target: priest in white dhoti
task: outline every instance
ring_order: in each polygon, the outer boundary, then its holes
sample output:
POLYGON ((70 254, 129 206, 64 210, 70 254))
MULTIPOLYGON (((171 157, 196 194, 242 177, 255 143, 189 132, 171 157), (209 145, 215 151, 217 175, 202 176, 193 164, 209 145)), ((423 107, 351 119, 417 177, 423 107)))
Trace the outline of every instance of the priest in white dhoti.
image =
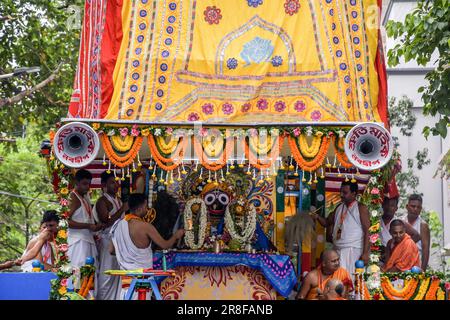
POLYGON ((153 268, 153 254, 151 246, 153 241, 162 249, 166 249, 171 247, 185 234, 183 229, 177 230, 173 236, 168 240, 163 239, 159 233, 153 225, 144 221, 143 218, 147 212, 147 201, 144 194, 136 193, 130 195, 128 203, 129 205, 130 213, 126 215, 124 219, 118 221, 111 229, 112 239, 111 253, 116 255, 121 270, 132 270, 144 268, 153 268))
POLYGON ((98 266, 96 245, 94 238, 94 233, 102 229, 104 225, 100 224, 95 224, 89 195, 90 185, 92 178, 91 172, 81 169, 75 174, 75 187, 70 196, 68 227, 68 256, 72 267, 79 268, 85 264, 86 258, 92 256, 95 260, 95 266, 98 266))
POLYGON ((111 241, 111 237, 110 233, 112 225, 118 220, 122 218, 129 204, 122 204, 121 200, 117 197, 118 185, 113 174, 105 171, 101 175, 101 181, 103 194, 98 200, 93 210, 95 222, 104 224, 105 228, 97 233, 98 238, 97 241, 98 258, 99 265, 97 274, 98 286, 96 296, 96 300, 115 300, 120 299, 121 285, 120 277, 103 274, 107 270, 115 270, 119 269, 119 265, 115 256, 111 255, 109 251, 109 245, 111 241))
POLYGON ((342 182, 340 190, 342 202, 336 208, 332 214, 327 218, 327 237, 328 241, 332 242, 335 250, 337 250, 340 256, 340 265, 353 275, 355 272, 355 262, 360 259, 367 265, 369 258, 370 248, 369 235, 370 219, 368 210, 366 206, 356 200, 358 189, 358 184, 350 182, 342 182))

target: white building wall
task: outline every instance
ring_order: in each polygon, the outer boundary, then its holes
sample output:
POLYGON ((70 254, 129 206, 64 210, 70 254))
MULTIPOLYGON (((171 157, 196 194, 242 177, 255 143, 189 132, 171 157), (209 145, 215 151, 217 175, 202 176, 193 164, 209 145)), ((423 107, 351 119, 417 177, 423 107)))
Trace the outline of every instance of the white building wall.
MULTIPOLYGON (((419 178, 419 182, 418 191, 423 193, 424 199, 423 207, 427 210, 433 210, 437 212, 440 217, 445 229, 444 236, 444 244, 450 243, 450 181, 446 181, 438 177, 434 178, 438 163, 442 156, 450 147, 450 138, 443 139, 439 137, 431 136, 426 140, 421 133, 424 126, 431 126, 436 122, 437 118, 426 117, 422 114, 423 104, 421 100, 421 94, 417 91, 420 86, 426 84, 424 77, 427 71, 434 66, 430 65, 424 66, 418 66, 416 62, 412 61, 407 63, 403 63, 393 68, 388 68, 388 96, 400 99, 404 94, 412 100, 414 105, 412 110, 417 119, 416 125, 411 137, 406 137, 402 136, 398 129, 393 129, 392 134, 398 137, 400 145, 399 150, 402 157, 403 166, 407 168, 407 158, 415 159, 416 152, 428 148, 428 156, 431 161, 430 165, 426 166, 421 170, 416 170, 415 173, 419 178)), ((386 5, 387 9, 385 21, 390 20, 403 21, 405 17, 416 5, 416 1, 395 0, 391 0, 392 4, 386 5)), ((387 37, 386 42, 386 52, 399 42, 387 37)), ((434 267, 438 267, 438 263, 434 258, 429 263, 434 267)), ((388 0, 385 4, 389 4, 388 0)))

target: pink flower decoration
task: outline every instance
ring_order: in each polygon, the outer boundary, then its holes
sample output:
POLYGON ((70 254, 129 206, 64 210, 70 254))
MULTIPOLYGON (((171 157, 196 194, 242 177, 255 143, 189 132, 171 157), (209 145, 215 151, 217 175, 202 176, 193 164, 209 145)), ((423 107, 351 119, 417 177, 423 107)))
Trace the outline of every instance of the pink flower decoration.
POLYGON ((66 287, 67 286, 67 282, 68 282, 67 278, 63 278, 65 279, 62 279, 60 283, 62 285, 60 286, 65 286, 66 287))
POLYGON ((370 241, 371 243, 375 243, 378 239, 379 238, 379 234, 372 234, 370 237, 370 241))
POLYGON ((282 101, 277 101, 274 106, 276 111, 279 112, 281 112, 285 110, 286 106, 284 102, 282 101))
POLYGON ((214 107, 211 103, 207 103, 202 106, 202 109, 203 113, 207 114, 208 115, 212 114, 214 111, 214 107))
POLYGON ((378 188, 374 188, 371 190, 371 194, 378 195, 380 192, 378 188))
POLYGON ((226 103, 222 105, 222 110, 224 113, 224 114, 228 115, 232 113, 233 113, 234 109, 234 108, 231 103, 226 103))
POLYGON ((68 245, 66 244, 62 244, 58 246, 59 251, 62 252, 67 252, 68 248, 68 245))
POLYGON ((301 129, 297 127, 297 129, 296 127, 293 131, 295 137, 298 137, 301 133, 301 129))
POLYGON ((188 116, 188 121, 197 121, 199 120, 199 116, 198 114, 193 112, 194 113, 190 113, 188 116))
POLYGON ((140 132, 138 129, 137 125, 135 125, 137 124, 133 125, 131 132, 131 135, 137 137, 135 136, 139 136, 140 132))
POLYGON ((203 127, 204 128, 201 128, 199 132, 200 136, 205 137, 208 135, 208 129, 203 127))
POLYGON ((294 106, 294 108, 297 112, 301 112, 305 110, 306 108, 306 106, 304 102, 300 100, 298 102, 297 100, 294 106))
POLYGON ((124 137, 128 135, 128 130, 129 132, 128 128, 120 128, 119 131, 121 136, 124 137))
POLYGON ((208 6, 204 12, 204 17, 206 22, 207 22, 211 25, 215 24, 219 24, 220 19, 222 18, 221 11, 218 7, 217 9, 216 6, 208 6))
POLYGON ((313 111, 311 114, 311 118, 313 121, 317 121, 321 119, 322 116, 320 111, 316 110, 317 111, 313 111))
POLYGON ((261 110, 264 110, 268 108, 268 103, 266 99, 261 99, 257 101, 257 108, 261 110))
POLYGON ((300 4, 298 0, 286 0, 285 5, 284 3, 285 11, 286 13, 292 16, 293 14, 297 13, 300 7, 300 4))
POLYGON ((172 135, 173 131, 173 128, 169 127, 166 129, 166 134, 171 135, 172 135))
POLYGON ((450 282, 446 282, 445 285, 444 284, 446 290, 449 291, 450 291, 450 282))
POLYGON ((252 128, 253 129, 249 129, 249 131, 248 131, 251 137, 254 137, 258 135, 258 131, 256 129, 252 128))
POLYGON ((244 112, 248 112, 250 110, 251 106, 251 104, 250 103, 246 103, 241 106, 241 111, 244 112))
POLYGON ((68 204, 68 200, 63 198, 60 200, 61 207, 62 206, 67 206, 68 204))

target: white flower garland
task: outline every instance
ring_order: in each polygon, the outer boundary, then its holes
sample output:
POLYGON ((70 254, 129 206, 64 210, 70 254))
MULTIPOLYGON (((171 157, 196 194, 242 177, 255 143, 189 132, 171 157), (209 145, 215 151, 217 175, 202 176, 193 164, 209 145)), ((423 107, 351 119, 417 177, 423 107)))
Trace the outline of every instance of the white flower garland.
POLYGON ((249 218, 243 231, 242 235, 239 235, 235 229, 235 224, 229 210, 230 205, 226 206, 225 219, 225 225, 232 239, 236 239, 242 243, 246 243, 253 236, 256 229, 256 210, 252 203, 250 205, 250 211, 248 214, 249 218))
POLYGON ((195 235, 194 230, 186 230, 186 231, 184 237, 186 245, 190 248, 195 250, 200 249, 203 245, 205 239, 207 222, 207 211, 206 206, 203 200, 199 198, 195 198, 188 200, 185 206, 184 215, 184 225, 186 229, 188 225, 188 221, 193 222, 192 215, 193 214, 191 208, 193 204, 200 204, 201 206, 199 214, 200 214, 200 222, 198 240, 195 244, 195 235))

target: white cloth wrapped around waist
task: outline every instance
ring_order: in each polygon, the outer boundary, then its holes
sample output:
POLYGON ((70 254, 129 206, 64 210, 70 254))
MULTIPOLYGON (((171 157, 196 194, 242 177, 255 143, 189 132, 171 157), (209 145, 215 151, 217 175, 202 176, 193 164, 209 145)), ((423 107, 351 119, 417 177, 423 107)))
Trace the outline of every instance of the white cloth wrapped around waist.
POLYGON ((114 224, 111 231, 112 235, 112 239, 115 249, 115 253, 121 269, 126 270, 130 270, 144 268, 153 268, 153 258, 151 244, 151 242, 147 248, 137 248, 130 237, 129 230, 128 221, 124 220, 120 220, 114 224))
POLYGON ((363 234, 358 205, 357 201, 349 209, 347 214, 341 227, 341 238, 337 240, 337 234, 339 226, 340 216, 346 211, 347 207, 342 203, 336 210, 335 222, 333 232, 333 243, 336 248, 346 248, 350 247, 357 248, 363 248, 363 234))
MULTIPOLYGON (((68 235, 67 233, 68 244, 70 245, 82 240, 95 244, 94 233, 89 229, 80 229, 68 228, 68 235)), ((86 213, 82 204, 72 215, 71 220, 75 222, 89 224, 94 224, 94 220, 92 216, 86 213)))

